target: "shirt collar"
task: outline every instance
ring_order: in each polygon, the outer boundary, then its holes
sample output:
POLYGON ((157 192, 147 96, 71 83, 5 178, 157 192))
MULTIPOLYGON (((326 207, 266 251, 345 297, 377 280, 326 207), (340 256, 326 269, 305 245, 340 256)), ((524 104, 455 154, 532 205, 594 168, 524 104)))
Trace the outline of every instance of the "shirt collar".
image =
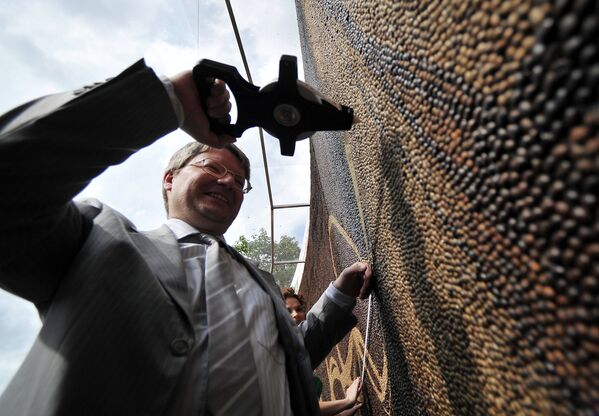
POLYGON ((220 235, 215 236, 211 234, 201 232, 194 227, 190 225, 184 221, 176 218, 168 218, 165 224, 175 235, 178 240, 191 234, 195 234, 200 233, 208 235, 226 242, 224 236, 220 235))

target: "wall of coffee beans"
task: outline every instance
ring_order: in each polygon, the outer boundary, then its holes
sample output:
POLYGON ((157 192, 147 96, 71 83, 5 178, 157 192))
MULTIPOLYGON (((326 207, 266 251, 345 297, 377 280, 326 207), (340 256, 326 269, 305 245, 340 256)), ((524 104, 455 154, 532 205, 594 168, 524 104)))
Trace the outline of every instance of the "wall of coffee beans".
MULTIPOLYGON (((319 132, 311 139, 312 167, 311 231, 302 289, 311 304, 342 269, 357 260, 370 261, 376 276, 364 395, 364 414, 532 414, 599 414, 599 3, 591 0, 469 0, 296 0, 306 80, 334 100, 353 107, 361 122, 348 132, 319 132)), ((367 303, 357 305, 358 326, 317 370, 325 384, 323 398, 342 397, 345 388, 362 370, 367 303)))

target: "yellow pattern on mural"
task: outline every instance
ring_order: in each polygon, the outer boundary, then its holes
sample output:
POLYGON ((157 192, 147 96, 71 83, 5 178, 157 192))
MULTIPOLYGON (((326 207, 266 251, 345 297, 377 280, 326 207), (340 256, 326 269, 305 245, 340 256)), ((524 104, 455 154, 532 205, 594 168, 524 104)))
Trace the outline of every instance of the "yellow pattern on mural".
POLYGON ((358 248, 349 235, 339 222, 333 215, 329 215, 329 224, 328 229, 329 245, 331 257, 332 264, 335 276, 338 276, 340 271, 336 267, 334 259, 336 258, 333 252, 333 244, 331 240, 331 232, 333 227, 335 227, 343 238, 348 244, 355 254, 357 261, 363 261, 367 262, 367 260, 362 259, 359 252, 358 248))
MULTIPOLYGON (((326 369, 331 400, 335 400, 334 384, 337 379, 345 390, 350 385, 354 378, 354 374, 359 373, 352 371, 355 362, 357 367, 364 351, 364 338, 359 329, 355 328, 350 333, 347 346, 347 355, 343 358, 338 345, 333 352, 325 361, 326 369)), ((380 372, 370 354, 367 357, 366 374, 375 397, 382 403, 385 401, 388 388, 388 369, 386 352, 383 352, 382 368, 380 372)))
MULTIPOLYGON (((354 378, 354 374, 359 374, 361 369, 358 368, 364 353, 364 336, 358 328, 353 328, 348 337, 346 357, 344 359, 338 345, 325 361, 326 371, 328 382, 330 399, 333 400, 337 399, 334 389, 335 381, 339 381, 343 390, 350 386, 354 378), (356 367, 354 372, 354 362, 356 367)), ((374 395, 380 403, 384 403, 387 396, 388 388, 388 366, 386 353, 383 349, 382 370, 379 372, 375 362, 370 354, 367 354, 365 376, 370 381, 369 385, 371 389, 370 393, 374 395)), ((328 233, 330 250, 332 265, 335 275, 339 274, 334 260, 333 245, 331 238, 333 227, 337 229, 339 233, 355 254, 356 258, 360 261, 368 261, 361 257, 357 246, 353 241, 347 232, 333 215, 329 215, 328 233)), ((391 414, 390 410, 384 409, 387 414, 391 414)))

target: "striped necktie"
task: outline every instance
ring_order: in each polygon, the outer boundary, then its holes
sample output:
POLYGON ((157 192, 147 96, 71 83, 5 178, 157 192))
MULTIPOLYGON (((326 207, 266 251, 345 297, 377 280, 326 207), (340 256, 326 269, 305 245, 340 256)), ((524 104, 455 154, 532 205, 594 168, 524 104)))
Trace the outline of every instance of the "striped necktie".
POLYGON ((239 415, 248 416, 261 414, 261 401, 256 369, 248 332, 243 316, 242 306, 233 282, 231 261, 234 261, 226 250, 220 247, 218 241, 209 238, 211 243, 206 252, 205 275, 205 286, 208 328, 208 343, 209 375, 207 407, 210 413, 215 416, 222 415, 239 415))

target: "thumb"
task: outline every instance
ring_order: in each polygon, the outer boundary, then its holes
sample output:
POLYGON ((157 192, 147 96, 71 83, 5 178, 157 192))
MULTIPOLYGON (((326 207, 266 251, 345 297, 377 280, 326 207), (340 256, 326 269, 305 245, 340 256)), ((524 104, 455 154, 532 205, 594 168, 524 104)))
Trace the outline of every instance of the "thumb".
POLYGON ((343 275, 356 274, 360 274, 365 272, 367 268, 367 264, 363 262, 356 262, 344 269, 341 274, 343 275))

